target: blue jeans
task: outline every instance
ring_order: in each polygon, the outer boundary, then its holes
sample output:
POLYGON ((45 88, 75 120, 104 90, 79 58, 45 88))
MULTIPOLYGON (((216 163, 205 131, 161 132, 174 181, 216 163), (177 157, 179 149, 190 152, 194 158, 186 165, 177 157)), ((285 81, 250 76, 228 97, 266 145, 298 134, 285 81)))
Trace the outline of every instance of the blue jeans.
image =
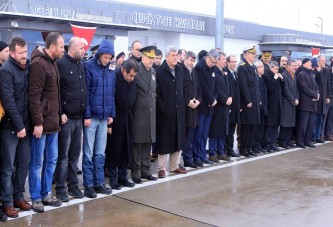
POLYGON ((196 152, 199 154, 200 158, 200 160, 198 159, 194 159, 195 161, 199 161, 207 160, 206 143, 207 143, 208 135, 212 118, 212 115, 200 115, 199 118, 199 125, 196 127, 195 132, 194 153, 196 152))
POLYGON ((55 173, 56 193, 66 193, 66 180, 67 182, 68 188, 76 187, 78 184, 77 171, 77 167, 81 151, 82 137, 83 129, 82 123, 82 119, 71 119, 69 117, 67 123, 62 125, 59 134, 59 148, 58 159, 55 173))
POLYGON ((83 162, 82 166, 83 170, 83 184, 85 188, 95 186, 99 186, 104 184, 104 173, 105 155, 105 151, 107 140, 107 120, 102 120, 91 118, 91 123, 90 127, 84 127, 83 153, 83 162))
POLYGON ((16 136, 18 135, 10 130, 3 130, 0 132, 1 136, 1 147, 0 151, 1 171, 0 180, 1 184, 2 204, 4 207, 13 206, 13 200, 20 200, 24 198, 25 187, 24 189, 27 174, 28 176, 30 156, 29 149, 30 143, 29 139, 29 134, 25 137, 20 139, 16 136))
POLYGON ((41 138, 36 138, 35 136, 31 136, 31 144, 30 153, 31 155, 29 173, 29 190, 31 197, 32 201, 41 199, 46 197, 52 190, 52 182, 53 176, 56 166, 58 155, 58 131, 50 134, 42 135, 41 138))
POLYGON ((224 155, 225 154, 224 149, 225 140, 225 136, 220 136, 218 137, 213 137, 209 138, 209 155, 212 156, 216 156, 217 154, 222 155, 224 155))
POLYGON ((315 140, 319 140, 323 138, 322 131, 323 122, 325 115, 323 114, 316 114, 316 124, 314 132, 314 138, 315 140))

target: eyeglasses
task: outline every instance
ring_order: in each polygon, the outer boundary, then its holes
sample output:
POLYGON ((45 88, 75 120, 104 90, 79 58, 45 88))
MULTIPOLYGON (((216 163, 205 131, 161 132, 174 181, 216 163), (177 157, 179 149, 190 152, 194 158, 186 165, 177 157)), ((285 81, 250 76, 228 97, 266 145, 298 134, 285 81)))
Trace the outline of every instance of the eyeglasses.
POLYGON ((211 57, 209 55, 209 58, 212 63, 212 64, 216 64, 217 62, 218 61, 213 61, 211 57))

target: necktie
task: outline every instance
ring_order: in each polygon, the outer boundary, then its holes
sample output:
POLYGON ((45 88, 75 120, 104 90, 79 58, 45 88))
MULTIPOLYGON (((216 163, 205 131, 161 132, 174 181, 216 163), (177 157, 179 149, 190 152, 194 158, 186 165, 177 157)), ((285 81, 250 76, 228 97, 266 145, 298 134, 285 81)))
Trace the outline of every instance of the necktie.
POLYGON ((235 81, 236 79, 234 72, 232 72, 232 75, 234 79, 235 81))

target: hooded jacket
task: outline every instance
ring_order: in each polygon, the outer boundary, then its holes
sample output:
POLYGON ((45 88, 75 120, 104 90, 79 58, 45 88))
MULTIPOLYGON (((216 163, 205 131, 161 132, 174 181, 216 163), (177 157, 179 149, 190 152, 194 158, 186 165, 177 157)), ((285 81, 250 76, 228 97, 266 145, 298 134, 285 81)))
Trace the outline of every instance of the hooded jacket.
POLYGON ((86 75, 87 95, 86 111, 85 109, 84 118, 87 119, 94 118, 102 120, 107 120, 108 116, 113 118, 116 116, 115 107, 115 98, 114 100, 115 92, 115 71, 109 67, 110 63, 105 66, 103 66, 99 60, 99 56, 102 54, 110 54, 114 57, 114 51, 113 44, 108 40, 103 40, 99 47, 98 51, 93 58, 84 63, 86 75))
POLYGON ((31 60, 31 64, 29 78, 29 108, 33 125, 38 126, 43 125, 43 134, 49 134, 60 130, 60 92, 59 79, 60 81, 59 71, 56 62, 52 60, 50 56, 46 54, 45 50, 40 47, 32 51, 31 60))

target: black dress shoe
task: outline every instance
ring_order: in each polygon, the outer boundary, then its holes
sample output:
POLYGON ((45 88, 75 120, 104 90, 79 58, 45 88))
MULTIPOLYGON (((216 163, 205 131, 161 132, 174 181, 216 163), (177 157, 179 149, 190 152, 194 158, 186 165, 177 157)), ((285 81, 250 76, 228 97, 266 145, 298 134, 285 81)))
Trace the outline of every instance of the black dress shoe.
POLYGON ((265 147, 266 152, 271 153, 272 151, 270 146, 269 145, 265 147))
POLYGON ((146 179, 150 181, 156 181, 158 178, 151 175, 150 176, 144 177, 141 178, 146 179))
POLYGON ((280 143, 279 142, 279 147, 281 147, 285 149, 289 149, 289 146, 284 142, 280 143))
POLYGON ((305 143, 304 145, 307 147, 313 148, 317 147, 312 143, 305 143))
POLYGON ((115 190, 120 190, 121 188, 121 186, 117 183, 110 183, 110 187, 115 190))
POLYGON ((232 157, 239 157, 241 156, 233 151, 231 151, 227 153, 232 157))
POLYGON ((306 149, 306 146, 299 144, 295 145, 300 148, 306 149))
POLYGON ((271 144, 271 146, 270 144, 271 150, 276 151, 280 151, 280 150, 275 144, 271 144))
POLYGON ((141 178, 133 178, 132 181, 136 184, 141 184, 142 182, 141 178))
POLYGON ((203 163, 200 161, 193 161, 193 164, 198 167, 204 167, 203 163))
POLYGON ((197 165, 193 163, 184 163, 184 166, 187 167, 194 168, 198 168, 198 165, 197 165))
POLYGON ((244 152, 239 153, 243 156, 247 157, 251 157, 251 155, 247 152, 244 151, 244 152))
POLYGON ((325 140, 321 139, 316 140, 317 143, 325 143, 325 140))
POLYGON ((118 180, 118 184, 125 187, 131 187, 131 188, 135 186, 135 183, 133 183, 127 180, 121 181, 123 180, 118 180))
POLYGON ((287 146, 291 148, 295 148, 297 146, 295 144, 287 143, 287 146))
POLYGON ((201 161, 203 162, 201 163, 213 165, 214 163, 214 162, 207 159, 201 161))
POLYGON ((260 154, 260 150, 258 148, 254 147, 255 148, 252 148, 253 153, 258 154, 260 154))

